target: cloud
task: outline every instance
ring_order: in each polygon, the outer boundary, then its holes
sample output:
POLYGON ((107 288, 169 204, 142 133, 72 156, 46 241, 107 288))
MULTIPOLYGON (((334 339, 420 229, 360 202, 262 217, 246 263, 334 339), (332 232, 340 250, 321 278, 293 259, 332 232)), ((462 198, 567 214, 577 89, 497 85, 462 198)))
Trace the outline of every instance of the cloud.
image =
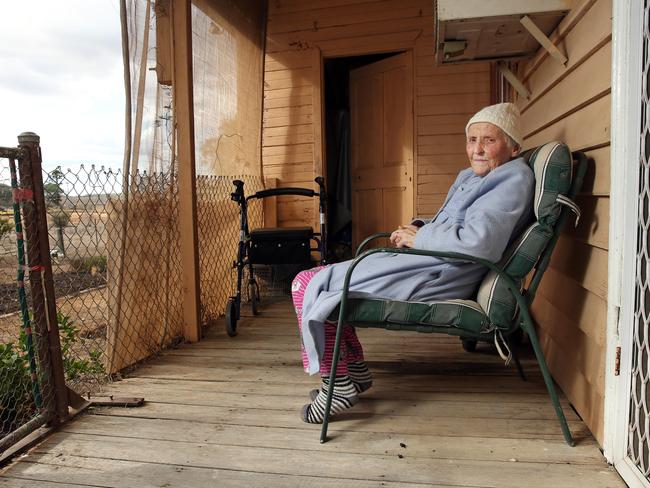
POLYGON ((0 57, 2 64, 0 75, 0 146, 12 146, 17 143, 16 136, 22 131, 33 131, 40 135, 45 167, 51 168, 65 161, 70 164, 91 163, 119 168, 122 163, 124 128, 124 99, 119 12, 119 0, 66 0, 62 2, 43 0, 22 0, 18 2, 3 2, 2 12, 3 28, 0 32, 0 57))

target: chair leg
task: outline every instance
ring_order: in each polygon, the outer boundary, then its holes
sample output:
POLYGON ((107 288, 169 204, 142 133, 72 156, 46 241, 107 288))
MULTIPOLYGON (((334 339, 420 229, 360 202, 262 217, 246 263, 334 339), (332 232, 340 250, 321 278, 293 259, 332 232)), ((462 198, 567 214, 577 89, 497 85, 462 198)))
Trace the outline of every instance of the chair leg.
MULTIPOLYGON (((337 325, 337 329, 333 354, 331 368, 329 384, 323 421, 321 432, 320 443, 326 443, 329 418, 334 389, 334 385, 336 384, 336 374, 340 352, 340 345, 342 337, 342 332, 343 328, 341 319, 337 325)), ((344 304, 343 302, 340 307, 343 308, 344 304)))
POLYGON ((522 324, 524 330, 528 335, 545 382, 549 394, 561 427, 562 432, 566 443, 570 446, 574 446, 575 444, 568 426, 567 421, 558 399, 553 380, 549 371, 535 331, 530 316, 526 310, 522 310, 524 317, 522 324))
POLYGON ((523 381, 527 381, 526 377, 520 362, 518 355, 518 347, 513 339, 511 334, 505 337, 507 345, 511 352, 513 360, 514 360, 516 368, 520 377, 523 381))

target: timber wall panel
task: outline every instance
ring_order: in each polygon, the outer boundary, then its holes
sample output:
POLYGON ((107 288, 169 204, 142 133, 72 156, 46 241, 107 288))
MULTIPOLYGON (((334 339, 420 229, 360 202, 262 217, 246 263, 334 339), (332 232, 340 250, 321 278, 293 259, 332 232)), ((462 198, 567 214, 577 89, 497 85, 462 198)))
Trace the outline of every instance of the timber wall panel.
MULTIPOLYGON (((481 63, 439 67, 434 64, 433 2, 425 0, 314 0, 307 2, 296 0, 269 0, 265 65, 262 154, 264 176, 278 178, 278 186, 303 186, 314 189, 313 178, 324 173, 320 160, 324 140, 320 124, 321 111, 314 105, 321 102, 320 66, 315 66, 322 57, 337 57, 412 50, 414 62, 414 185, 415 213, 419 216, 431 216, 437 211, 457 173, 467 165, 464 149, 464 127, 471 115, 489 103, 490 72, 488 63, 481 63)), ((278 225, 317 225, 315 208, 295 200, 278 199, 278 225)))
POLYGON ((250 122, 260 120, 262 89, 261 83, 264 48, 263 28, 265 23, 263 4, 256 0, 192 0, 192 49, 195 140, 196 150, 196 172, 200 175, 260 175, 260 124, 250 122))
POLYGON ((552 37, 565 51, 569 60, 565 67, 541 51, 527 63, 519 65, 519 74, 531 92, 530 100, 517 99, 522 115, 525 147, 531 147, 556 139, 565 141, 573 150, 584 150, 591 159, 585 183, 578 200, 583 213, 577 229, 569 225, 560 239, 548 270, 541 285, 533 311, 542 344, 553 376, 601 444, 603 439, 605 333, 607 309, 607 268, 608 252, 611 86, 611 0, 578 0, 552 37))

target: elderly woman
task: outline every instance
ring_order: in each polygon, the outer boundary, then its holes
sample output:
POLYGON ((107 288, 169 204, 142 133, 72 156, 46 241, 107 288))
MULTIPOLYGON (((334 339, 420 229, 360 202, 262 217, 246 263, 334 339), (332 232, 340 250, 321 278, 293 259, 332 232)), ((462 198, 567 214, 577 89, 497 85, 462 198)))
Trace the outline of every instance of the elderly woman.
MULTIPOLYGON (((522 140, 518 109, 510 102, 486 107, 474 115, 466 126, 466 148, 470 167, 460 172, 436 216, 428 221, 417 220, 394 231, 390 239, 395 246, 438 251, 463 253, 497 262, 513 237, 521 233, 532 217, 532 199, 534 192, 534 175, 522 158, 518 158, 522 140)), ((381 253, 370 256, 360 262, 351 277, 350 296, 366 296, 387 299, 424 302, 450 298, 463 299, 472 297, 487 270, 477 263, 452 261, 424 256, 381 253)), ((326 319, 339 303, 343 283, 350 261, 301 272, 293 281, 292 292, 302 339, 302 358, 306 373, 321 373, 321 388, 311 392, 312 403, 305 405, 301 413, 302 420, 309 423, 323 422, 336 327, 326 319)), ((363 351, 353 327, 346 325, 343 330, 343 340, 336 375, 331 414, 336 415, 350 408, 359 401, 359 394, 372 386, 372 378, 364 360, 363 351)))

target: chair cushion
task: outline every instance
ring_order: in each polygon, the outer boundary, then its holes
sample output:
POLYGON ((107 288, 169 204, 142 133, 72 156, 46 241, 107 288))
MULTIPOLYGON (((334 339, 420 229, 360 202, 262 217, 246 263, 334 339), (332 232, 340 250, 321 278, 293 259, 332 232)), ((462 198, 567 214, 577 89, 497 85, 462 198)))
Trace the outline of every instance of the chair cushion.
POLYGON ((535 187, 534 208, 535 216, 539 222, 551 225, 557 220, 561 211, 561 206, 557 201, 558 195, 566 195, 570 189, 572 178, 572 155, 566 144, 554 141, 525 152, 522 156, 528 163, 535 175, 535 187))
MULTIPOLYGON (((522 235, 519 239, 509 247, 499 265, 514 281, 520 290, 526 276, 532 269, 552 236, 552 228, 535 221, 522 235)), ((511 322, 517 310, 516 301, 504 282, 503 278, 493 271, 489 271, 483 280, 479 288, 477 301, 489 317, 491 322, 500 327, 507 327, 511 322)))
MULTIPOLYGON (((423 332, 434 332, 438 329, 444 329, 451 334, 457 334, 462 331, 479 334, 487 331, 490 322, 483 310, 475 301, 467 300, 445 300, 428 303, 396 301, 390 300, 362 298, 348 298, 346 322, 354 326, 369 327, 376 326, 390 330, 398 330, 405 329, 423 332)), ((338 322, 339 306, 329 315, 329 321, 338 322)))
MULTIPOLYGON (((551 142, 525 152, 523 156, 535 173, 535 185, 534 208, 536 221, 531 224, 522 235, 509 246, 498 265, 515 281, 520 290, 526 276, 534 267, 553 234, 553 225, 558 219, 563 206, 557 201, 558 195, 566 195, 570 189, 572 176, 572 157, 569 148, 561 142, 551 142)), ((515 299, 502 278, 490 270, 480 285, 477 300, 493 324, 502 328, 510 325, 517 311, 517 307, 515 299)))

